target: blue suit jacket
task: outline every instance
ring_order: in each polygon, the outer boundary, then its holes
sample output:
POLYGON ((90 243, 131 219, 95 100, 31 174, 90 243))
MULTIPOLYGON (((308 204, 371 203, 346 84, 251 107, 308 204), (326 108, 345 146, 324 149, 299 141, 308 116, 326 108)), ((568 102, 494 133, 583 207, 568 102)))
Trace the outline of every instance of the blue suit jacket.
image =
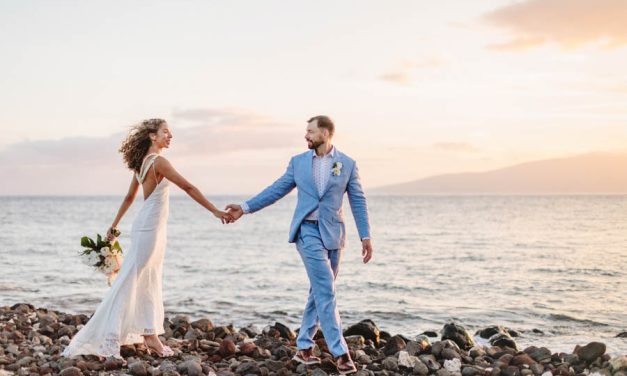
POLYGON ((339 175, 332 174, 321 197, 316 187, 313 176, 312 150, 292 157, 284 175, 260 193, 247 201, 250 213, 260 210, 274 203, 289 193, 297 186, 298 200, 291 224, 289 235, 289 243, 295 243, 301 223, 307 216, 317 208, 319 209, 319 228, 323 243, 326 249, 332 250, 344 248, 346 233, 342 207, 344 192, 348 194, 349 201, 360 238, 370 237, 370 227, 366 199, 360 181, 356 162, 336 149, 332 167, 337 161, 343 164, 339 175))

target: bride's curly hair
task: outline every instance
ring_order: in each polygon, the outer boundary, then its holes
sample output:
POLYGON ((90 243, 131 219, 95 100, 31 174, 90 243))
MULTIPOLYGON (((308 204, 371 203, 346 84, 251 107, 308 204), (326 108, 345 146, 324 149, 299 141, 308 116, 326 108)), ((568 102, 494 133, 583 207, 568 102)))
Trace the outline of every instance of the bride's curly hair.
POLYGON ((124 162, 126 163, 129 169, 139 173, 144 158, 151 145, 150 133, 158 133, 159 128, 165 121, 165 120, 157 118, 145 120, 131 127, 128 135, 120 147, 119 152, 122 153, 124 162))

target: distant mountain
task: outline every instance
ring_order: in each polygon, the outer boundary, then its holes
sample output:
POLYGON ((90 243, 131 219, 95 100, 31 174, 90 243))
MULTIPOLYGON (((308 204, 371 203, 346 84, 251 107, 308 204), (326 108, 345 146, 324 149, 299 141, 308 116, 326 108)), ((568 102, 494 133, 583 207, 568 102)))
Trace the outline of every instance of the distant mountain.
POLYGON ((578 194, 627 193, 627 153, 592 153, 573 157, 535 161, 491 171, 475 173, 462 173, 438 175, 409 182, 371 189, 370 193, 399 194, 403 195, 420 194, 578 194))

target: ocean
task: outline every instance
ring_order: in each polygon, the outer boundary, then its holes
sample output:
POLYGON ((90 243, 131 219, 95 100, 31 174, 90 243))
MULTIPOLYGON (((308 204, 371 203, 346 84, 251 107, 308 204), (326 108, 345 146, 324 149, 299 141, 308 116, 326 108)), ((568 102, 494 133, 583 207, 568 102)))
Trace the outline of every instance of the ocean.
MULTIPOLYGON (((388 333, 413 336, 428 330, 440 330, 445 323, 454 321, 467 327, 470 332, 492 325, 503 325, 521 332, 518 345, 548 346, 553 351, 572 352, 574 345, 597 341, 606 343, 610 354, 627 354, 627 338, 614 337, 627 329, 627 196, 369 196, 375 258, 366 266, 361 262, 360 245, 347 201, 344 206, 349 236, 337 282, 338 304, 345 327, 367 317, 388 333)), ((309 284, 295 246, 287 242, 288 229, 296 198, 292 195, 253 215, 247 215, 233 225, 224 225, 186 196, 171 196, 167 252, 164 267, 164 302, 167 315, 186 314, 194 318, 209 317, 215 324, 254 325, 261 327, 278 321, 297 329, 306 299, 309 284)), ((104 234, 121 201, 121 197, 0 197, 0 306, 22 302, 73 313, 92 313, 107 289, 105 278, 80 262, 80 236, 104 234)), ((129 249, 131 221, 142 203, 139 198, 120 224, 122 248, 129 249)), ((218 206, 240 202, 247 197, 209 197, 218 206)))

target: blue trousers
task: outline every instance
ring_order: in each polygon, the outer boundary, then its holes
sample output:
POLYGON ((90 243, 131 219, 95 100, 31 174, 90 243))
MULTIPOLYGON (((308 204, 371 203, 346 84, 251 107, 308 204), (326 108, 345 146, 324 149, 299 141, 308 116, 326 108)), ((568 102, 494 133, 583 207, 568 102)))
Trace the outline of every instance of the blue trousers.
POLYGON ((320 325, 329 350, 335 357, 348 353, 348 347, 343 336, 340 316, 337 308, 336 299, 335 279, 338 273, 342 250, 328 250, 324 248, 320 233, 317 225, 305 222, 301 225, 296 245, 299 253, 303 261, 310 283, 309 295, 305 308, 297 342, 298 349, 305 349, 313 347, 315 343, 313 339, 320 325))

